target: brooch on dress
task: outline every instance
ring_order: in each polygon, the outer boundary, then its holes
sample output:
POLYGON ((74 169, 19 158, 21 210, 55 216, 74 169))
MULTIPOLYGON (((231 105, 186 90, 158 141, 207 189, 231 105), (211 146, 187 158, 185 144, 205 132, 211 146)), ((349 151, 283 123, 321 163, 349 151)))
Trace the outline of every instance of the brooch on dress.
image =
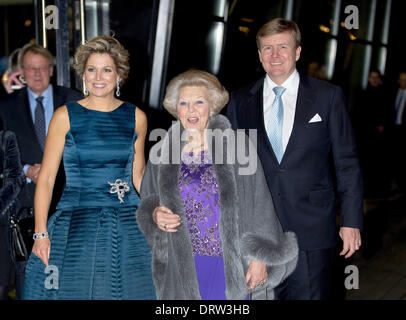
POLYGON ((116 179, 116 180, 114 183, 108 182, 110 185, 111 186, 110 193, 115 194, 113 193, 117 193, 118 198, 122 204, 124 202, 123 198, 126 192, 130 191, 130 187, 128 186, 128 182, 124 181, 124 182, 120 179, 116 179))

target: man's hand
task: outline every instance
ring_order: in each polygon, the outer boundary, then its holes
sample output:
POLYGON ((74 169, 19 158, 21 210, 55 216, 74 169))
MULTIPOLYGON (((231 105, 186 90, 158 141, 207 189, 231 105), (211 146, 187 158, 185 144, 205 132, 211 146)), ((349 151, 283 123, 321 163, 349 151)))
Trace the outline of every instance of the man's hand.
POLYGON ((348 258, 352 256, 355 251, 359 250, 359 249, 361 245, 361 237, 360 232, 358 228, 342 227, 341 226, 339 234, 341 238, 343 241, 343 249, 340 253, 340 255, 345 255, 345 258, 348 258))
POLYGON ((41 164, 37 164, 37 163, 31 166, 27 169, 26 176, 31 179, 34 183, 37 183, 38 176, 41 166, 41 164))

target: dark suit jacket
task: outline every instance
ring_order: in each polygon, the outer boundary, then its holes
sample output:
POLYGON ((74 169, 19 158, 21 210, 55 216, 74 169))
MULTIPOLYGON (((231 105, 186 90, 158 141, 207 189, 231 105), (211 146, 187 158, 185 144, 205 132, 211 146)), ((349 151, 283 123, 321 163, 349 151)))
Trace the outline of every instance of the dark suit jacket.
MULTIPOLYGON (((10 130, 14 132, 17 138, 21 156, 21 161, 23 166, 27 164, 32 165, 36 163, 42 163, 43 152, 37 139, 30 109, 27 88, 23 88, 11 94, 5 99, 0 102, 0 118, 5 130, 10 130)), ((67 102, 83 98, 82 94, 71 89, 53 85, 53 92, 54 110, 63 105, 67 102)), ((50 208, 50 215, 54 212, 57 203, 62 193, 64 185, 64 175, 63 166, 61 166, 57 176, 54 189, 54 194, 50 208)), ((20 194, 20 201, 22 206, 33 206, 35 189, 35 183, 28 183, 23 189, 20 194)))
POLYGON ((247 87, 232 93, 227 113, 234 129, 241 128, 247 130, 251 128, 257 129, 257 144, 258 152, 274 202, 276 210, 284 231, 293 231, 297 234, 299 246, 302 250, 309 250, 327 248, 335 246, 337 239, 335 193, 335 184, 341 203, 341 226, 361 228, 363 217, 363 191, 361 171, 359 165, 355 140, 344 97, 340 88, 325 81, 300 75, 300 81, 293 129, 281 163, 278 163, 266 133, 263 114, 263 78, 247 87), (308 123, 317 113, 322 118, 321 122, 308 123), (334 161, 330 161, 331 151, 334 161), (332 171, 335 171, 335 179, 332 171))
POLYGON ((21 189, 24 185, 25 181, 20 159, 20 155, 17 140, 14 133, 10 131, 0 131, 0 170, 2 177, 0 187, 0 226, 9 226, 9 216, 6 210, 8 208, 13 209, 11 206, 17 197, 21 189))

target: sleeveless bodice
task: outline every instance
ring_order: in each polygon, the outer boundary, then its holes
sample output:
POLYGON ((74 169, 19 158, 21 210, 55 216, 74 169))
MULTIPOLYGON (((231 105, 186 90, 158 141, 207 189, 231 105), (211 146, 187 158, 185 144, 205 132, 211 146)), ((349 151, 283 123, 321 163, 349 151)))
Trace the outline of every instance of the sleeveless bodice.
POLYGON ((71 102, 66 105, 69 114, 70 128, 66 136, 63 160, 66 176, 66 187, 57 208, 88 207, 99 207, 138 206, 140 199, 132 183, 132 168, 134 152, 134 143, 136 139, 135 126, 135 105, 125 102, 110 113, 87 109, 76 102, 71 102))

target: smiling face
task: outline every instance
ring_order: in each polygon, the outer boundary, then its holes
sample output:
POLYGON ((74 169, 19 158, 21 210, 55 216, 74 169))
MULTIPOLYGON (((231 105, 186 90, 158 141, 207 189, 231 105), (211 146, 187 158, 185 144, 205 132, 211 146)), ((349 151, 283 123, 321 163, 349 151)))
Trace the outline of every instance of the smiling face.
POLYGON ((296 47, 294 38, 291 32, 284 32, 271 35, 263 36, 260 40, 260 48, 258 51, 260 60, 264 69, 269 76, 276 84, 281 85, 294 71, 296 67, 296 61, 298 61, 300 57, 301 47, 296 47))
POLYGON ((50 61, 42 55, 31 52, 28 52, 24 55, 22 69, 24 78, 27 83, 28 88, 33 91, 36 95, 40 95, 49 87, 50 79, 53 74, 53 67, 50 61))
POLYGON ((84 74, 84 78, 86 87, 89 93, 89 95, 93 95, 99 97, 104 97, 110 95, 114 95, 114 91, 116 84, 117 79, 119 79, 114 61, 110 55, 106 53, 101 54, 95 53, 90 55, 87 61, 84 74))
POLYGON ((209 117, 210 113, 211 103, 208 97, 208 89, 204 86, 184 86, 179 91, 179 95, 177 107, 177 111, 179 119, 185 129, 190 130, 194 129, 199 131, 202 136, 204 131, 207 127, 209 122, 209 117))

